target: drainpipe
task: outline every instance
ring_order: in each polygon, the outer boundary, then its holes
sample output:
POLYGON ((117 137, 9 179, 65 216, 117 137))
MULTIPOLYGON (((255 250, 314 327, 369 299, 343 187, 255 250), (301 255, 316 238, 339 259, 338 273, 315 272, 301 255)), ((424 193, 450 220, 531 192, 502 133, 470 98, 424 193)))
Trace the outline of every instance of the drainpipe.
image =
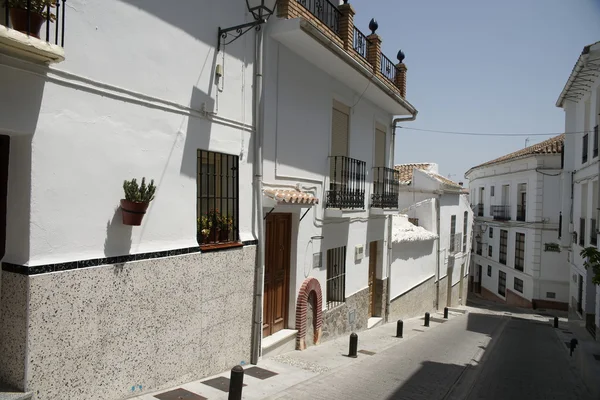
POLYGON ((263 209, 263 191, 262 187, 263 173, 263 158, 262 154, 263 136, 263 126, 262 122, 263 114, 262 94, 264 89, 262 76, 263 72, 263 52, 264 28, 256 32, 255 51, 255 66, 254 91, 255 97, 253 107, 253 114, 255 129, 254 151, 255 155, 254 160, 254 186, 256 205, 256 227, 258 244, 255 270, 254 301, 251 355, 251 364, 257 364, 260 356, 262 333, 262 321, 263 299, 265 249, 264 234, 263 209))
MULTIPOLYGON (((393 217, 391 214, 388 219, 388 230, 387 235, 388 247, 387 270, 387 294, 386 298, 385 321, 389 321, 389 313, 391 301, 390 291, 391 289, 391 268, 393 248, 392 243, 392 229, 393 217)), ((391 157, 392 163, 392 168, 394 167, 395 159, 395 143, 396 131, 399 122, 415 121, 418 111, 413 109, 409 117, 395 118, 392 122, 392 153, 391 157)))
POLYGON ((436 310, 439 310, 439 302, 440 268, 440 239, 441 241, 440 224, 441 220, 440 215, 440 208, 441 210, 440 204, 442 195, 438 193, 438 197, 436 200, 436 231, 437 235, 436 246, 436 297, 435 301, 436 305, 436 310))

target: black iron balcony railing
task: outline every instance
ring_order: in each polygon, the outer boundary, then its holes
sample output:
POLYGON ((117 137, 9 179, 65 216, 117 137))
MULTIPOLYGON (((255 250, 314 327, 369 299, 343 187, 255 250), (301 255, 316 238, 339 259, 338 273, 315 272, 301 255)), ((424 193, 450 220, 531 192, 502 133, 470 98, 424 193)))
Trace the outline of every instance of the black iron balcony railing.
POLYGON ((363 58, 367 61, 367 57, 370 43, 368 39, 358 28, 354 27, 353 43, 353 47, 356 52, 363 58))
POLYGON ((64 47, 65 29, 65 0, 42 1, 38 0, 25 0, 17 2, 13 0, 0 0, 0 4, 4 9, 4 25, 32 37, 64 47), (45 32, 42 32, 42 27, 45 23, 45 32))
POLYGON ((476 208, 477 216, 483 217, 484 213, 484 204, 480 203, 476 205, 476 208))
POLYGON ((330 180, 329 189, 326 194, 326 208, 355 209, 365 209, 365 191, 366 169, 366 163, 363 161, 343 156, 330 156, 330 180))
POLYGON ((481 242, 477 242, 476 253, 476 254, 481 256, 482 254, 482 244, 481 242))
POLYGON ((381 72, 390 82, 395 83, 396 76, 397 70, 396 65, 387 57, 382 53, 381 54, 381 72))
POLYGON ((387 208, 394 209, 398 208, 399 184, 400 175, 398 170, 384 167, 376 167, 372 169, 374 174, 373 183, 373 192, 371 196, 371 208, 387 208))
POLYGON ((517 208, 517 221, 526 221, 526 206, 522 205, 518 205, 517 208))
POLYGON ((458 253, 461 249, 461 242, 462 234, 458 233, 454 234, 451 234, 450 237, 449 251, 451 255, 458 253))
POLYGON ((491 207, 491 213, 492 215, 494 220, 501 220, 506 221, 511 219, 510 212, 510 206, 504 205, 494 205, 492 206, 491 207))
POLYGON ((297 1, 334 32, 338 35, 340 34, 340 23, 341 13, 336 6, 330 0, 297 0, 297 1))

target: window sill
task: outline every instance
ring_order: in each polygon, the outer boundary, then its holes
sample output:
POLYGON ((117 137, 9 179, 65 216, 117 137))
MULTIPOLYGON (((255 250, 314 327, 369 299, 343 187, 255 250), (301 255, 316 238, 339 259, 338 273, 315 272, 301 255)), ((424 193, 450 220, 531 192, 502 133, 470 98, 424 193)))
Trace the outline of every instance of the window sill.
POLYGON ((243 247, 243 243, 239 242, 230 242, 228 243, 219 243, 203 244, 199 246, 201 251, 201 252, 205 253, 206 252, 211 252, 223 250, 243 247))
POLYGON ((30 61, 48 63, 56 63, 64 61, 65 57, 64 49, 61 47, 25 34, 16 30, 0 26, 0 51, 2 51, 30 61))

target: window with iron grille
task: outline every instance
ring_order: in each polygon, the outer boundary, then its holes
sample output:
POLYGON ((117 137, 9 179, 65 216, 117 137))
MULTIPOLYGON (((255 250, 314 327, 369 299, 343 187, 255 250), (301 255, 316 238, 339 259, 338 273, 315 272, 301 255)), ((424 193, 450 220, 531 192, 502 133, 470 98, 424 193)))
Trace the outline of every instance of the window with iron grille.
POLYGON ((596 223, 596 219, 591 219, 590 222, 590 244, 593 245, 597 245, 597 238, 596 223))
POLYGON ((490 278, 492 275, 492 266, 490 265, 489 264, 487 270, 487 274, 490 278))
POLYGON ((583 247, 585 246, 585 218, 580 218, 580 224, 579 241, 579 245, 583 247))
POLYGON ((493 238, 493 227, 489 227, 489 238, 493 238))
POLYGON ((507 247, 508 235, 508 231, 504 230, 500 230, 500 239, 499 258, 499 262, 502 264, 506 265, 507 261, 507 247))
POLYGON ((477 242, 477 246, 476 251, 477 255, 482 255, 482 244, 481 242, 477 242))
POLYGON ((516 233, 515 244, 515 269, 522 271, 524 270, 524 262, 525 240, 525 233, 516 233))
POLYGON ((452 215, 451 218, 451 223, 450 242, 450 251, 451 253, 457 250, 459 250, 455 248, 456 239, 455 241, 456 227, 456 215, 452 215))
POLYGON ((523 280, 520 279, 515 277, 514 280, 514 290, 518 292, 523 293, 523 280))
POLYGON ((597 124, 594 128, 593 139, 593 158, 597 157, 598 155, 598 143, 599 129, 597 124))
POLYGON ((503 295, 501 296, 506 296, 506 273, 502 271, 499 271, 498 290, 498 294, 503 295))
POLYGON ((494 197, 495 193, 495 186, 491 186, 490 191, 490 196, 493 197, 494 197))
POLYGON ((230 155, 202 150, 197 150, 198 159, 197 164, 198 172, 197 191, 198 195, 197 208, 198 217, 197 222, 197 229, 198 241, 200 245, 234 242, 239 241, 238 221, 239 217, 239 172, 239 156, 230 155))
POLYGON ((585 134, 583 137, 582 148, 582 163, 586 163, 588 159, 589 134, 585 134))
POLYGON ((463 241, 462 252, 465 253, 466 253, 467 247, 467 243, 468 223, 468 213, 466 210, 464 213, 463 233, 463 241))
POLYGON ((491 257, 489 258, 493 257, 493 249, 491 245, 488 245, 488 257, 491 257))
POLYGON ((345 302, 345 281, 346 259, 346 246, 339 247, 327 250, 327 308, 330 309, 342 304, 345 302))

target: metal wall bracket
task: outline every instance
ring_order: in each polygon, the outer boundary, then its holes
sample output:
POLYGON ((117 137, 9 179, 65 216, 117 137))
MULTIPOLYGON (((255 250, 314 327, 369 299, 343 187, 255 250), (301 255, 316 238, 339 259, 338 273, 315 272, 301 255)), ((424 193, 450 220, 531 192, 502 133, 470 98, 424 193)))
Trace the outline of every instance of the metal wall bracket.
POLYGON ((263 220, 267 220, 265 219, 273 212, 275 207, 272 207, 270 211, 266 213, 263 219, 263 220))
POLYGON ((261 25, 267 21, 263 19, 244 24, 238 25, 230 28, 222 29, 219 26, 218 33, 218 42, 217 51, 220 51, 221 45, 227 45, 233 42, 253 28, 255 28, 257 31, 261 29, 261 25), (226 40, 230 35, 234 37, 231 40, 227 41, 226 40), (235 31, 235 33, 231 32, 235 31))

